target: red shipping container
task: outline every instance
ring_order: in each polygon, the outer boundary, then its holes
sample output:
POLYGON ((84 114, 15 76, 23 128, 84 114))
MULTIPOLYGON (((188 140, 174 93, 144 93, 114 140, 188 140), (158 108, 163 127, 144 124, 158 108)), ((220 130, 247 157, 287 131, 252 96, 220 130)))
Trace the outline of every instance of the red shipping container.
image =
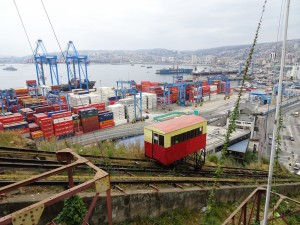
POLYGON ((65 127, 70 127, 68 126, 74 127, 74 125, 72 121, 65 121, 63 122, 62 122, 54 124, 54 129, 57 129, 65 127))
POLYGON ((57 119, 61 118, 68 117, 72 116, 72 114, 69 110, 68 112, 64 112, 55 114, 52 115, 52 119, 57 119))
POLYGON ((4 116, 0 116, 0 121, 3 125, 6 124, 20 122, 24 121, 23 120, 23 118, 21 114, 19 113, 15 113, 12 115, 4 116))
POLYGON ((97 103, 93 104, 91 104, 90 103, 89 108, 96 108, 98 111, 105 110, 105 103, 97 103))
POLYGON ((36 124, 40 124, 38 123, 42 120, 40 119, 47 118, 47 115, 43 113, 39 113, 37 114, 33 114, 34 119, 36 124))
POLYGON ((36 113, 42 113, 46 112, 53 111, 53 106, 41 106, 43 107, 38 107, 35 109, 36 113))
POLYGON ((28 126, 29 124, 29 128, 30 132, 39 131, 40 129, 40 128, 37 124, 33 123, 29 123, 28 126))

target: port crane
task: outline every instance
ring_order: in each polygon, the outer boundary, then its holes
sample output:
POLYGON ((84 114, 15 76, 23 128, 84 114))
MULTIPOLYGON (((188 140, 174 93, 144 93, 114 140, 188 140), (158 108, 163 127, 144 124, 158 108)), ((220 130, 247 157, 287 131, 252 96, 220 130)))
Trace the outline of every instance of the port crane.
POLYGON ((72 84, 75 89, 79 88, 81 89, 83 88, 83 84, 85 83, 87 92, 89 89, 89 83, 87 65, 88 67, 88 57, 85 55, 79 55, 73 42, 69 40, 65 53, 65 62, 67 67, 68 83, 68 84, 70 92, 72 88, 72 84), (83 76, 84 80, 81 80, 82 76, 83 76))
POLYGON ((0 105, 2 110, 2 114, 4 117, 6 108, 7 112, 11 112, 19 111, 19 107, 18 100, 17 96, 14 90, 12 89, 8 89, 6 90, 0 90, 0 105), (16 109, 13 109, 14 108, 16 109))
POLYGON ((119 95, 121 99, 123 99, 125 98, 127 94, 132 95, 134 99, 134 113, 135 119, 136 121, 140 119, 144 120, 143 119, 142 114, 142 92, 138 90, 136 86, 136 82, 133 80, 126 81, 120 80, 121 81, 117 81, 117 89, 115 90, 116 96, 116 101, 118 101, 118 97, 119 95), (141 97, 140 98, 140 103, 138 106, 137 101, 137 96, 141 97), (137 111, 139 111, 141 118, 138 118, 137 115, 137 111))
POLYGON ((57 56, 48 54, 44 45, 41 39, 39 39, 36 44, 36 47, 34 51, 34 62, 35 64, 37 77, 38 85, 46 85, 45 68, 44 70, 45 65, 49 65, 50 76, 52 86, 54 83, 54 78, 55 80, 57 85, 59 85, 59 80, 57 64, 57 56))

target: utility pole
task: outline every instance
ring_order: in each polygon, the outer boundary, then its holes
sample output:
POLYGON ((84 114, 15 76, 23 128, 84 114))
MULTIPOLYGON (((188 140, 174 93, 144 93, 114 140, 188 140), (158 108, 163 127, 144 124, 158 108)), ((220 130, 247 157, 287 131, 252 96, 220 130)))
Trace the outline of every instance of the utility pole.
POLYGON ((290 0, 287 0, 286 7, 285 19, 284 30, 283 44, 282 47, 281 64, 279 78, 278 89, 278 93, 276 101, 275 121, 274 122, 272 141, 271 152, 269 170, 268 182, 267 187, 265 206, 264 212, 264 216, 263 225, 267 225, 269 206, 271 190, 272 183, 273 169, 274 164, 275 148, 275 136, 277 132, 277 129, 279 121, 279 115, 281 96, 282 92, 282 88, 283 72, 285 61, 286 43, 287 37, 288 21, 290 4, 290 0))

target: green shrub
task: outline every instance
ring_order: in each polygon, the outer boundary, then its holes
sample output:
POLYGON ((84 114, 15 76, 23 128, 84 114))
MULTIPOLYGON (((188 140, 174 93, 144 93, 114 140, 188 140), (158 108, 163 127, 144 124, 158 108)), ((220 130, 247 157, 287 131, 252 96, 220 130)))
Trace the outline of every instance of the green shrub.
POLYGON ((62 211, 55 219, 56 222, 58 223, 62 223, 68 225, 81 225, 87 212, 87 210, 82 199, 77 195, 75 195, 67 199, 65 199, 64 204, 63 210, 62 211))

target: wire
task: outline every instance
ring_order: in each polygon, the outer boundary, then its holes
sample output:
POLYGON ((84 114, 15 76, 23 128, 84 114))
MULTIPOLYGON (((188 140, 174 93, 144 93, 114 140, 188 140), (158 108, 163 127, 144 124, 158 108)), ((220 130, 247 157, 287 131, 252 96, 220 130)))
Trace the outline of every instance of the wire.
POLYGON ((59 41, 57 37, 56 33, 52 24, 49 16, 45 6, 43 2, 43 0, 41 0, 41 2, 43 6, 45 12, 51 27, 54 35, 56 39, 56 40, 61 52, 64 59, 65 60, 66 60, 64 55, 59 41))
POLYGON ((14 4, 18 13, 20 20, 26 36, 28 42, 32 52, 34 55, 34 51, 29 38, 27 31, 23 22, 23 20, 18 8, 17 4, 16 4, 15 0, 13 0, 14 2, 14 4))

